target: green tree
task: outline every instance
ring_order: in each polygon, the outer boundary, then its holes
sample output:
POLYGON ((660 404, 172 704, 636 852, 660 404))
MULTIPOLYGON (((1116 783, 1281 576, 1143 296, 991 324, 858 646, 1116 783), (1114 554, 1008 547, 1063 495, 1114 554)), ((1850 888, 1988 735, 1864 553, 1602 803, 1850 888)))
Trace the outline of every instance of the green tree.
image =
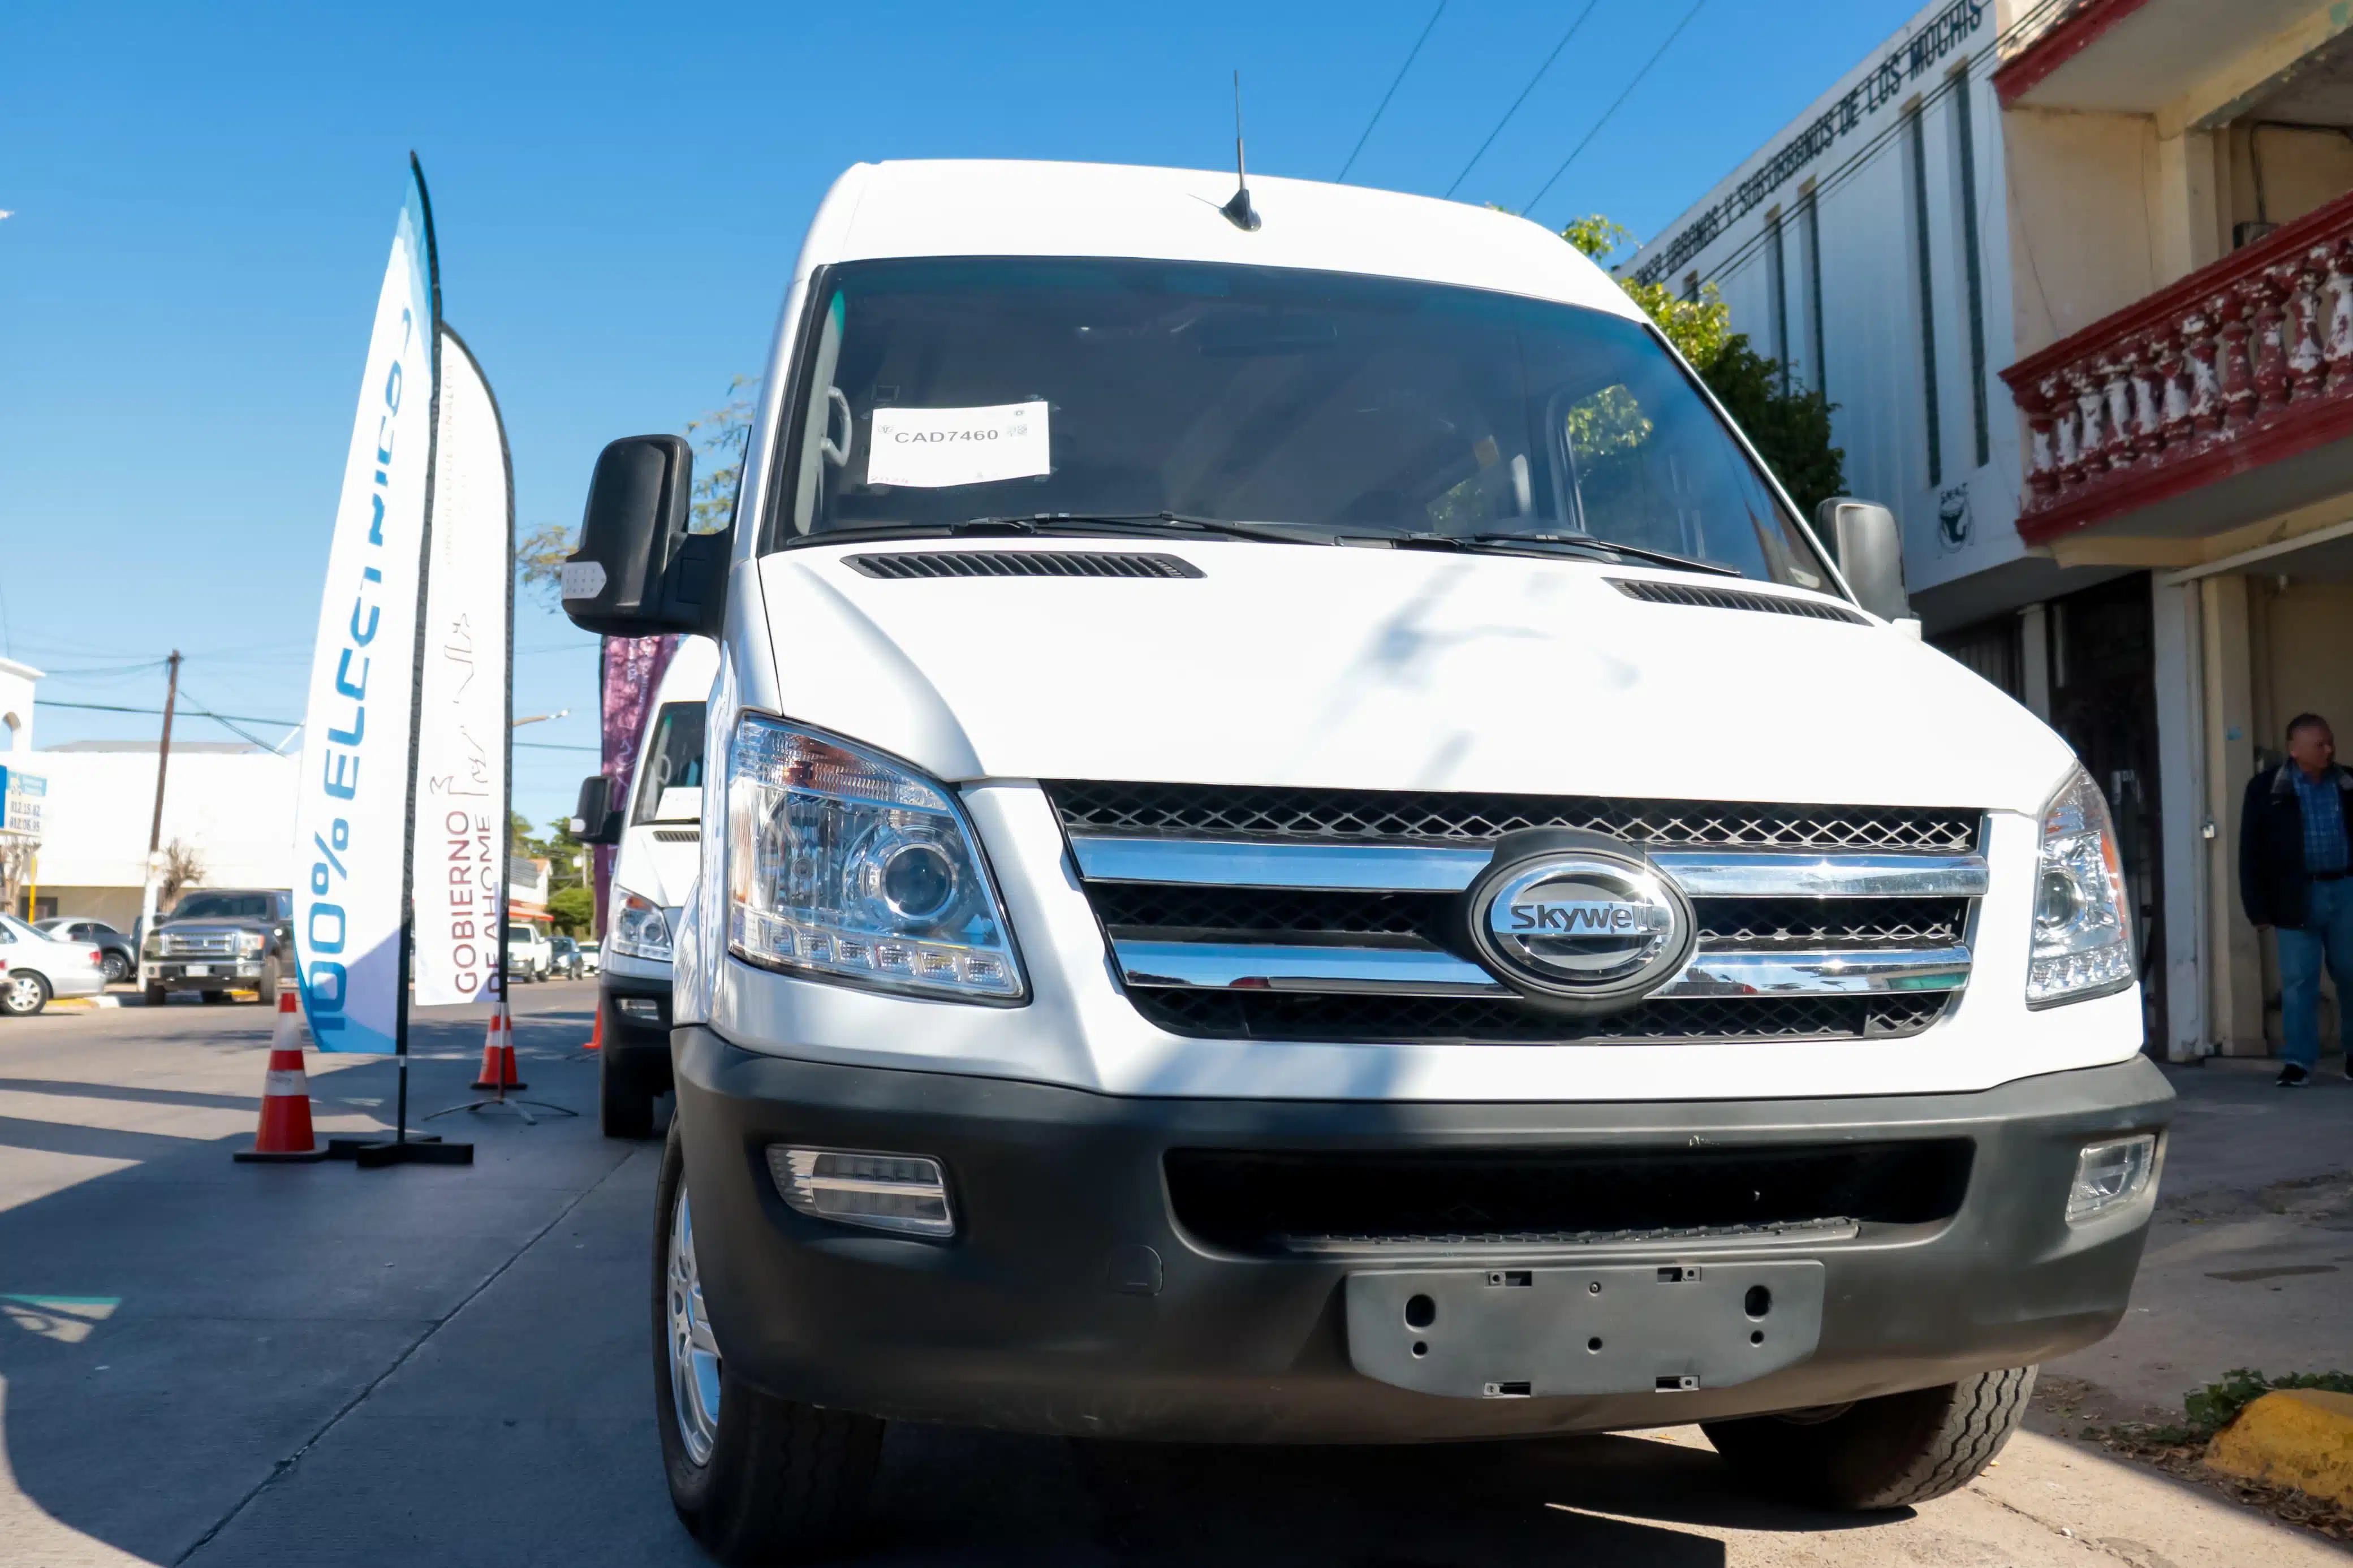
MULTIPOLYGON (((1831 443, 1831 416, 1836 406, 1823 394, 1786 377, 1780 363, 1757 353, 1746 334, 1731 331, 1728 309, 1713 282, 1703 286, 1696 299, 1683 300, 1662 283, 1645 283, 1613 271, 1615 280, 1679 350, 1730 414, 1809 519, 1822 500, 1843 492, 1843 452, 1831 443)), ((1636 242, 1629 230, 1600 214, 1568 223, 1561 237, 1583 254, 1603 265, 1636 242)))
POLYGON ((551 894, 548 904, 551 918, 557 929, 565 934, 579 937, 591 934, 595 917, 594 894, 585 887, 570 886, 559 889, 551 894))
MULTIPOLYGON (((730 381, 726 403, 689 421, 684 432, 704 456, 693 489, 689 527, 694 533, 723 531, 732 517, 760 379, 738 374, 730 381)), ((575 548, 575 531, 561 522, 543 524, 517 542, 515 561, 518 584, 553 597, 559 587, 563 563, 575 548)))

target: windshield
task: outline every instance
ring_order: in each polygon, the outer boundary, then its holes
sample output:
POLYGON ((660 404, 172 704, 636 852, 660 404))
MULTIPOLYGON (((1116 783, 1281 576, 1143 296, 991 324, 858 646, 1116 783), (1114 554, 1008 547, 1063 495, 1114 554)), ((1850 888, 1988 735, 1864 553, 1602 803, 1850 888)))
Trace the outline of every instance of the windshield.
POLYGON ((508 927, 508 938, 511 942, 517 942, 528 943, 533 942, 535 937, 534 929, 525 924, 512 924, 508 927))
POLYGON ((672 789, 697 789, 701 786, 707 705, 700 701, 665 704, 659 709, 643 773, 638 783, 632 822, 699 821, 695 815, 664 816, 661 810, 665 793, 672 789))
POLYGON ((1642 324, 1588 309, 1424 282, 1293 269, 1122 259, 924 258, 844 264, 827 272, 792 452, 797 457, 777 542, 863 529, 955 524, 987 516, 1176 514, 1220 521, 1298 525, 1311 535, 1577 535, 1707 561, 1756 578, 1825 589, 1829 579, 1810 542, 1677 363, 1642 324))
POLYGON ((266 921, 271 919, 275 900, 268 893, 197 892, 185 896, 178 900, 172 912, 172 919, 228 919, 266 921))

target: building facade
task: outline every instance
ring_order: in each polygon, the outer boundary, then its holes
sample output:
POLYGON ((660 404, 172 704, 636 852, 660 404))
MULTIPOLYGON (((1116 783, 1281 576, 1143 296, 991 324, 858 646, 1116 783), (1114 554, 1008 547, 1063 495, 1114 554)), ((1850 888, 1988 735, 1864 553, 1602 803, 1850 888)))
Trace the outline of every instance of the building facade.
MULTIPOLYGON (((47 780, 45 834, 28 889, 39 913, 98 919, 128 931, 140 915, 155 804, 157 742, 84 741, 56 746, 37 753, 37 765, 47 780)), ((175 741, 169 754, 160 842, 183 846, 201 867, 198 886, 290 889, 298 866, 292 841, 296 775, 301 759, 247 743, 175 741)))
POLYGON ((2110 798, 2135 889, 2152 1050, 2173 1058, 2268 1052, 2278 1038, 2276 963, 2235 897, 2238 801, 2251 773, 2278 756, 2287 719, 2313 710, 2353 731, 2353 11, 2293 0, 1936 0, 1629 262, 1645 280, 1722 290, 1736 329, 1831 399, 1851 493, 1891 504, 1905 524, 1907 574, 1927 638, 2021 699, 2071 742, 2110 798))

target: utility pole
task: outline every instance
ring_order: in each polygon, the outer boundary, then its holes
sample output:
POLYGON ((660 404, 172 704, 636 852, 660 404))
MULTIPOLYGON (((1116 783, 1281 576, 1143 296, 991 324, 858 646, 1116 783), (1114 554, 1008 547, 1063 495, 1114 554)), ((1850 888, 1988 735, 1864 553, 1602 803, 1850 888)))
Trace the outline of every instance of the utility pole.
POLYGON ((183 655, 175 647, 166 660, 168 675, 166 705, 164 710, 158 761, 158 771, 140 928, 140 942, 142 957, 147 933, 152 930, 156 911, 161 828, 178 674, 183 655))

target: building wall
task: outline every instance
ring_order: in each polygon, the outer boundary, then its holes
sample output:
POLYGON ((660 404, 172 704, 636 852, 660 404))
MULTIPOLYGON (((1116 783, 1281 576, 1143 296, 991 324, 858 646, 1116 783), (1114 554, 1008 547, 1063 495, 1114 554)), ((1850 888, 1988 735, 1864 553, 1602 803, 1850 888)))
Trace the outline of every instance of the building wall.
MULTIPOLYGON (((165 845, 177 838, 195 848, 205 863, 205 884, 289 888, 297 868, 292 845, 297 758, 258 751, 239 753, 175 752, 169 762, 162 834, 165 845)), ((143 880, 155 786, 156 753, 152 748, 123 752, 49 751, 38 753, 36 765, 48 779, 46 832, 36 870, 44 896, 61 889, 128 889, 134 917, 143 880)), ((61 913, 85 913, 60 902, 61 913)))
POLYGON ((2160 261, 2156 223, 2158 162, 2154 121, 2142 115, 2012 110, 2000 116, 2007 156, 2035 174, 2006 188, 2011 270, 2019 285, 2011 293, 2011 335, 2018 357, 2026 357, 2144 297, 2168 280, 2160 261))
POLYGON ((1799 379, 1828 395, 1850 493, 1888 503, 1905 525, 1907 577, 1916 592, 2019 561, 2025 552, 2015 531, 2021 431, 1999 371, 2013 360, 2012 275, 2002 121, 1990 80, 1997 31, 2011 6, 1936 0, 1634 257, 1631 267, 1677 289, 1713 282, 1730 308, 1732 325, 1768 355, 1779 342, 1799 379), (1975 215, 1978 325, 1971 329, 1968 218, 1975 215), (1819 291, 1805 217, 1810 205, 1820 237, 1819 291), (1933 359, 1936 413, 1932 443, 1927 393, 1933 359), (1824 310, 1818 331, 1811 311, 1817 291, 1824 310), (1963 178, 1963 115, 1970 178, 1963 178))
POLYGON ((21 762, 33 748, 33 731, 35 716, 35 687, 40 672, 29 667, 0 658, 0 754, 21 762))

